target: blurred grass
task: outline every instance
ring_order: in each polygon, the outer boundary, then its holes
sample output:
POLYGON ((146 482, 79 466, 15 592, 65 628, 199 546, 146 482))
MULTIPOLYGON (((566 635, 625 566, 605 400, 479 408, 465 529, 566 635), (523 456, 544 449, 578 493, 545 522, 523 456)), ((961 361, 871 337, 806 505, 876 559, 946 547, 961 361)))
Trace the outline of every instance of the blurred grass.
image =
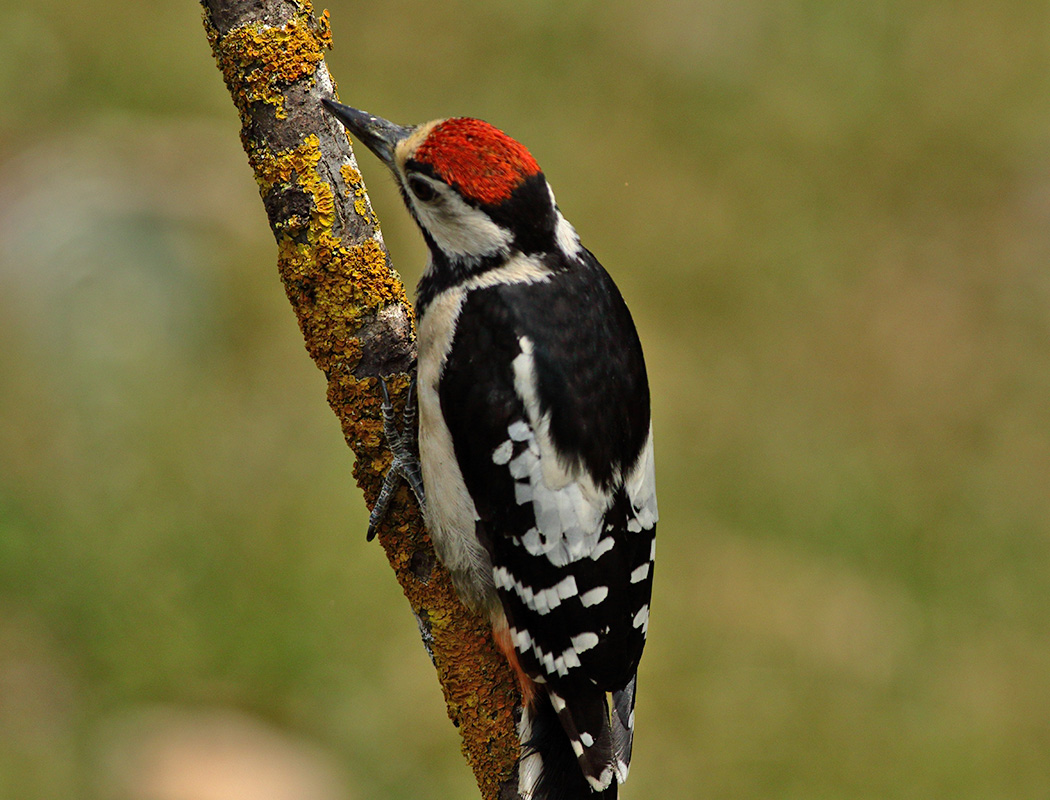
MULTIPOLYGON (((1040 2, 723 3, 422 3, 400 0, 378 6, 331 4, 336 49, 329 59, 344 100, 405 123, 458 113, 486 117, 529 145, 552 181, 562 207, 620 284, 638 320, 653 375, 662 522, 651 644, 643 661, 636 760, 625 798, 1039 798, 1050 783, 1050 272, 1050 11, 1040 2)), ((320 376, 307 359, 275 273, 272 241, 237 136, 237 123, 192 3, 7 3, 0 39, 0 798, 106 797, 104 731, 142 706, 235 707, 327 749, 345 769, 355 797, 471 797, 471 782, 412 623, 377 548, 363 542, 364 511, 320 376)), ((365 154, 361 162, 397 264, 413 283, 424 254, 389 182, 365 154)))

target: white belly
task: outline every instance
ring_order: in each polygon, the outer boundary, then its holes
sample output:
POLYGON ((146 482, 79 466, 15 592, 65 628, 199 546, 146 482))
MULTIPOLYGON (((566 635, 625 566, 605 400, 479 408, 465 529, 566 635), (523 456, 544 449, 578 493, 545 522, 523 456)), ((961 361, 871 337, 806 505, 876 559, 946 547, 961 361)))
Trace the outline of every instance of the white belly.
POLYGON ((491 563, 475 532, 476 508, 467 490, 456 458, 450 433, 441 413, 438 382, 452 343, 455 326, 465 295, 464 289, 451 289, 436 297, 419 321, 417 386, 419 410, 419 449, 426 500, 426 522, 439 557, 451 573, 461 598, 464 602, 477 608, 487 605, 493 594, 491 563))

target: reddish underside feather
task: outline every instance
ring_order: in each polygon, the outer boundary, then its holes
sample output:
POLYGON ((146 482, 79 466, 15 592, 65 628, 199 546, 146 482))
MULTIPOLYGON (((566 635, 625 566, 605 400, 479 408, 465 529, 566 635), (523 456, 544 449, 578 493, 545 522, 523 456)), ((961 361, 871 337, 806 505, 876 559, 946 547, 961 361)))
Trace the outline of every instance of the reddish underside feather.
POLYGON ((507 626, 493 627, 493 637, 497 646, 507 659, 518 679, 522 697, 523 705, 531 706, 537 692, 535 684, 522 667, 519 660, 507 626))

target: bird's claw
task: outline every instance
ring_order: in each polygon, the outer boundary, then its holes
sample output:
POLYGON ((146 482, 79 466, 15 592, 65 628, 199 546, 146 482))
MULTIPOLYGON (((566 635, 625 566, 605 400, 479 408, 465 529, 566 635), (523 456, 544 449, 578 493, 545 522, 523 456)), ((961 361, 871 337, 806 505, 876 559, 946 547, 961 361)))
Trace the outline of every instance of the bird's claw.
POLYGON ((425 497, 421 474, 421 466, 416 450, 417 426, 416 380, 414 375, 409 386, 400 432, 395 424, 393 407, 385 379, 380 377, 384 436, 393 456, 390 466, 385 474, 377 500, 370 514, 367 535, 368 542, 374 539, 379 525, 384 517, 395 492, 404 478, 417 498, 421 510, 425 509, 425 497))

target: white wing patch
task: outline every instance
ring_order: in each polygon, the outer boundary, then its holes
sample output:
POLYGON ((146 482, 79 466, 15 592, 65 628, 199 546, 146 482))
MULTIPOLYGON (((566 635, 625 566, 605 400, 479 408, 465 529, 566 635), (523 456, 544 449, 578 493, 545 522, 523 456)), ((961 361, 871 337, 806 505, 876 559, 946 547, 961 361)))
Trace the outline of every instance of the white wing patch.
POLYGON ((523 653, 531 650, 532 653, 543 668, 546 675, 552 676, 556 674, 565 677, 570 670, 581 666, 579 655, 596 646, 599 642, 599 637, 595 633, 588 632, 572 637, 570 646, 557 656, 552 652, 546 652, 532 637, 526 629, 519 630, 512 627, 510 631, 511 640, 517 651, 523 653))
MULTIPOLYGON (((512 363, 515 388, 525 407, 527 420, 515 420, 508 428, 509 442, 524 442, 527 446, 507 463, 515 483, 515 500, 520 505, 531 503, 537 525, 522 538, 522 543, 532 556, 544 555, 556 566, 562 567, 593 554, 598 546, 602 519, 612 502, 612 497, 597 488, 587 475, 569 467, 557 452, 549 434, 549 415, 540 414, 532 341, 523 336, 518 339, 521 352, 512 363)), ((493 459, 506 446, 504 441, 493 454, 493 459)))
POLYGON ((606 586, 598 586, 590 590, 580 596, 580 600, 583 607, 591 607, 605 600, 609 593, 609 588, 606 586))
POLYGON ((597 634, 590 632, 584 632, 571 638, 572 646, 576 653, 582 653, 587 651, 598 645, 600 640, 597 634))
MULTIPOLYGON (((615 540, 611 535, 605 538, 600 540, 590 555, 590 559, 597 560, 615 546, 615 540)), ((612 531, 612 525, 608 525, 605 531, 612 531)))
POLYGON ((509 438, 494 450, 492 457, 493 463, 500 466, 505 465, 509 462, 513 452, 513 443, 509 438))
POLYGON ((633 627, 640 628, 644 635, 647 631, 649 616, 649 606, 647 604, 642 606, 635 616, 632 623, 633 627))
POLYGON ((565 600, 578 595, 578 590, 575 578, 571 574, 555 585, 546 589, 535 590, 515 580, 506 567, 494 567, 493 572, 494 582, 497 587, 509 590, 513 590, 527 607, 541 615, 545 615, 557 607, 565 600))
POLYGON ((650 570, 650 563, 646 562, 632 571, 630 575, 630 583, 638 583, 647 578, 650 570))

